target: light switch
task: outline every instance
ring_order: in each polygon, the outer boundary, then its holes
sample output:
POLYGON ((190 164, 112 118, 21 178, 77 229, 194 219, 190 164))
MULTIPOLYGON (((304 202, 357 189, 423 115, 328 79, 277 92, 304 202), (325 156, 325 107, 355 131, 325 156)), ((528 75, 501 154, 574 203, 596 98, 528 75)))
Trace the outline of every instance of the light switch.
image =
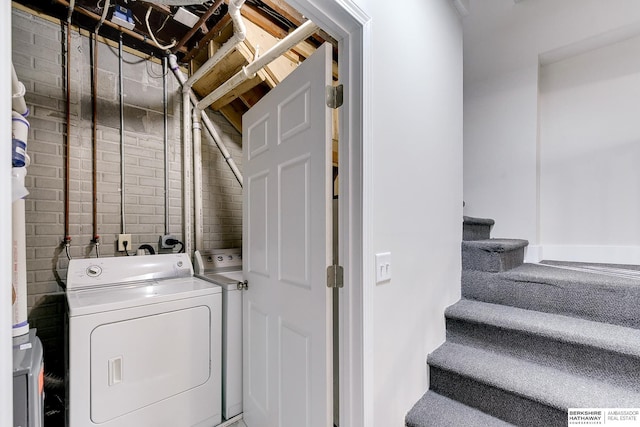
POLYGON ((388 252, 376 254, 376 283, 380 283, 391 280, 391 254, 392 253, 388 252))

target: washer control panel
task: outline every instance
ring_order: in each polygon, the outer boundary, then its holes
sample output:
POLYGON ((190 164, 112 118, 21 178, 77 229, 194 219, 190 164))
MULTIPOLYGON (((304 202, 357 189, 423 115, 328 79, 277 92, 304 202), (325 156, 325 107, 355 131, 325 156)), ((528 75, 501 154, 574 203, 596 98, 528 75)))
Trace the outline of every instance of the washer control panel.
POLYGON ((67 289, 84 288, 109 284, 118 284, 146 280, 185 277, 193 276, 193 268, 188 255, 181 253, 179 254, 167 254, 140 256, 130 256, 77 259, 70 260, 67 272, 67 289))
POLYGON ((234 267, 240 269, 242 268, 242 254, 240 248, 232 248, 228 249, 216 249, 209 251, 203 251, 201 254, 202 261, 205 271, 208 271, 217 269, 234 267))

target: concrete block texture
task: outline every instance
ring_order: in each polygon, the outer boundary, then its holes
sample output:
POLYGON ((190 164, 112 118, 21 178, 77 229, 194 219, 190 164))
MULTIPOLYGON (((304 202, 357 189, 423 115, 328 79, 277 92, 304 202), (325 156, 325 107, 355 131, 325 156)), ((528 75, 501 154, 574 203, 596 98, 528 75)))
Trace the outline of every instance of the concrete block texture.
MULTIPOLYGON (((116 47, 98 43, 97 140, 97 229, 93 230, 92 137, 93 120, 91 72, 91 43, 88 37, 72 29, 71 46, 71 76, 70 185, 69 189, 71 257, 96 257, 93 234, 100 235, 100 256, 122 256, 116 250, 117 235, 124 231, 132 236, 133 249, 145 243, 157 248, 160 235, 168 232, 183 241, 183 161, 180 87, 172 73, 168 72, 168 170, 165 170, 165 157, 163 123, 163 72, 161 64, 142 55, 123 54, 124 94, 124 180, 121 174, 118 54, 116 47), (165 193, 169 198, 169 218, 165 221, 165 193), (169 179, 169 188, 165 190, 165 173, 169 179), (121 203, 123 189, 125 204, 121 203)), ((13 9, 12 16, 13 63, 18 77, 27 89, 26 100, 31 112, 27 151, 32 161, 26 181, 30 193, 26 200, 28 280, 28 304, 30 310, 65 285, 68 261, 62 243, 65 236, 64 195, 66 136, 64 45, 66 38, 58 22, 51 22, 21 10, 13 9)), ((238 199, 241 189, 205 128, 202 141, 203 171, 204 249, 242 246, 242 204, 238 199)), ((237 164, 241 169, 242 138, 219 113, 209 112, 209 116, 237 164)))

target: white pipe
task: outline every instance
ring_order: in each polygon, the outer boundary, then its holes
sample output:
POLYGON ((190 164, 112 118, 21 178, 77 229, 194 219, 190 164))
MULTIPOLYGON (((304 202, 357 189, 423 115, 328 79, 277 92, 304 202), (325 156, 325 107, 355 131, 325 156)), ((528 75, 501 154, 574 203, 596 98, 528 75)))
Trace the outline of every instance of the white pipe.
POLYGON ((245 81, 253 77, 262 68, 319 30, 319 27, 311 21, 307 21, 299 27, 285 38, 281 40, 255 60, 249 64, 204 98, 197 104, 197 109, 202 110, 208 107, 245 81))
POLYGON ((99 21, 97 25, 96 26, 94 31, 97 35, 101 26, 104 22, 108 13, 110 6, 110 0, 105 0, 105 3, 103 7, 103 11, 99 21))
POLYGON ((26 104, 24 97, 26 90, 23 84, 18 79, 18 78, 14 67, 12 63, 12 109, 24 117, 27 117, 29 114, 29 110, 26 104))
POLYGON ((70 24, 71 24, 71 19, 73 12, 75 8, 75 0, 70 0, 68 10, 67 23, 70 24))
MULTIPOLYGON (((201 119, 207 129, 212 137, 217 147, 220 151, 223 157, 229 166, 242 188, 243 182, 243 177, 236 164, 223 142, 205 111, 201 111, 201 112, 201 119)), ((169 58, 170 67, 180 84, 184 85, 186 81, 186 77, 179 68, 176 56, 172 54, 169 58)), ((193 91, 189 89, 189 95, 194 106, 198 104, 198 99, 193 91)))
POLYGON ((231 38, 226 42, 215 52, 213 56, 206 61, 201 67, 188 78, 185 84, 183 84, 183 90, 188 90, 201 78, 205 75, 232 50, 246 38, 246 29, 240 13, 240 9, 245 0, 230 0, 228 7, 228 13, 232 18, 234 32, 231 38))
MULTIPOLYGON (((12 203, 12 284, 15 295, 15 300, 13 304, 13 311, 12 334, 14 337, 26 334, 29 330, 29 325, 27 319, 27 300, 26 237, 25 214, 25 201, 22 197, 12 203)), ((20 185, 24 186, 24 180, 26 173, 26 168, 12 168, 12 175, 14 180, 18 180, 20 185)))
POLYGON ((191 255, 192 228, 191 221, 191 172, 192 168, 191 155, 192 147, 190 118, 191 120, 191 109, 190 98, 188 92, 183 92, 183 103, 182 107, 183 113, 183 213, 184 233, 183 237, 184 245, 184 253, 191 255))
POLYGON ((195 245, 194 250, 203 250, 203 236, 204 232, 203 225, 203 200, 202 169, 201 138, 201 128, 198 111, 194 109, 192 118, 193 134, 193 162, 194 174, 193 178, 194 182, 194 205, 195 245))

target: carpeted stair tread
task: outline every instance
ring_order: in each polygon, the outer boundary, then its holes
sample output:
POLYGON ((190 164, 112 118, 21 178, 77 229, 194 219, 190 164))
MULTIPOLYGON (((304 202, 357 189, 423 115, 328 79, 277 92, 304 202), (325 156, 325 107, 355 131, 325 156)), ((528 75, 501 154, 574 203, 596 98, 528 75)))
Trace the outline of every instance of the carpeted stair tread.
POLYGON ((428 390, 408 413, 405 420, 407 427, 458 427, 462 426, 469 427, 508 427, 512 425, 479 410, 468 406, 428 390))
POLYGON ((528 240, 516 239, 482 239, 484 240, 463 241, 462 244, 463 249, 466 248, 482 250, 488 252, 502 253, 519 249, 526 247, 528 244, 528 240))
POLYGON ((485 218, 472 217, 468 216, 463 216, 463 224, 468 225, 494 226, 495 222, 493 219, 485 218))
POLYGON ((492 273, 474 270, 463 270, 462 275, 462 294, 464 298, 534 310, 582 318, 594 321, 615 324, 640 329, 640 317, 637 310, 640 305, 640 280, 626 277, 620 277, 583 271, 577 271, 540 264, 524 264, 508 271, 492 273))
POLYGON ((621 326, 566 316, 471 300, 463 299, 446 309, 445 316, 449 319, 463 320, 471 323, 488 325, 505 330, 513 330, 547 338, 553 340, 576 344, 583 346, 602 348, 625 355, 640 358, 640 330, 621 326))
MULTIPOLYGON (((463 345, 446 342, 428 356, 428 362, 431 367, 454 373, 461 377, 505 391, 511 395, 516 396, 562 411, 577 407, 593 408, 602 407, 640 407, 640 393, 625 388, 561 371, 552 367, 542 366, 531 362, 492 351, 488 351, 463 345)), ((452 383, 446 386, 456 389, 459 385, 452 383)))

